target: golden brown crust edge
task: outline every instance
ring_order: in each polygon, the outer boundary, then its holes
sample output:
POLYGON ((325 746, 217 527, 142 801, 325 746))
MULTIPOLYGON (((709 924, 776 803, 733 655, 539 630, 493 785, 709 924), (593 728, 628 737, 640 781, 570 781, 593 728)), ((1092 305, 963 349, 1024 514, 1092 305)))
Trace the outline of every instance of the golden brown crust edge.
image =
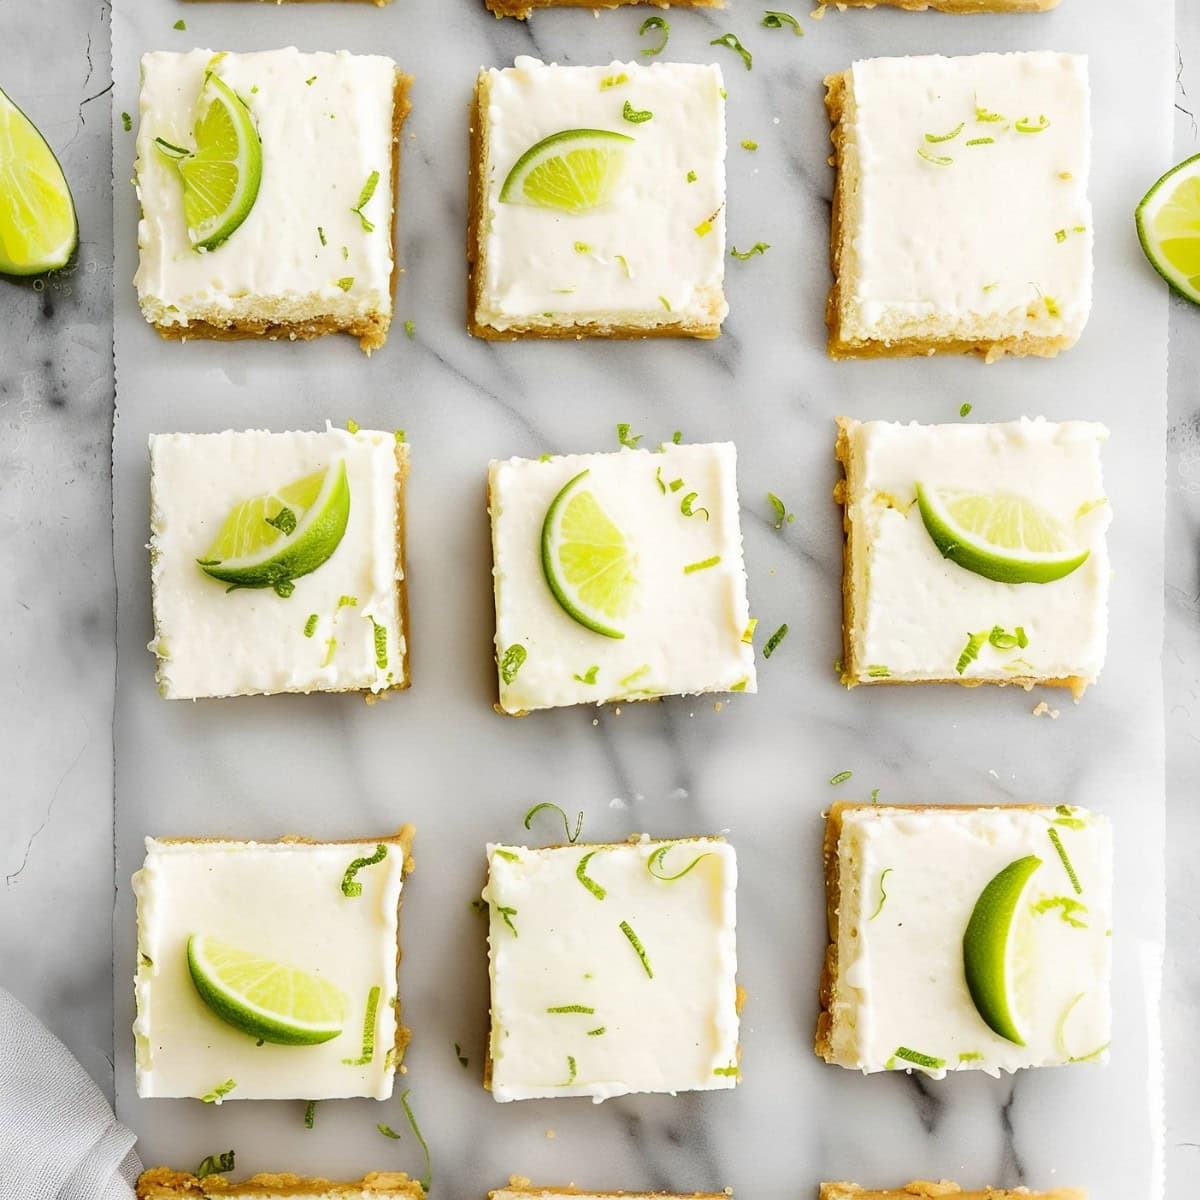
POLYGON ((838 0, 840 5, 848 7, 871 7, 882 5, 913 11, 935 10, 946 13, 965 15, 980 13, 1029 13, 1049 11, 1057 6, 1060 0, 838 0))
POLYGON ((526 1177, 513 1176, 505 1187, 488 1192, 489 1200, 497 1200, 507 1194, 534 1197, 563 1197, 583 1195, 626 1200, 639 1200, 643 1197, 656 1197, 660 1200, 729 1200, 733 1189, 718 1193, 693 1192, 689 1193, 602 1191, 577 1188, 573 1185, 561 1186, 533 1186, 526 1177))
POLYGON ((849 1182, 824 1182, 820 1188, 820 1200, 934 1200, 944 1197, 953 1197, 957 1200, 1087 1200, 1086 1190, 1069 1187, 1056 1188, 1049 1191, 1034 1191, 1021 1187, 1012 1190, 990 1188, 966 1192, 957 1184, 944 1180, 938 1182, 917 1180, 896 1189, 871 1190, 849 1182))
POLYGON ((289 1173, 259 1173, 241 1182, 232 1182, 219 1175, 208 1176, 202 1181, 193 1175, 163 1167, 148 1168, 139 1178, 136 1185, 136 1200, 205 1200, 212 1196, 236 1198, 261 1196, 265 1192, 284 1196, 320 1192, 333 1196, 356 1196, 363 1192, 384 1197, 406 1197, 410 1200, 423 1200, 425 1193, 418 1182, 399 1172, 370 1172, 357 1181, 332 1181, 322 1178, 304 1177, 289 1173))
POLYGON ((610 9, 628 5, 643 4, 664 8, 724 8, 724 0, 484 0, 485 6, 498 18, 508 16, 525 19, 536 9, 572 7, 594 9, 610 9))
MULTIPOLYGON (((217 324, 202 320, 192 320, 186 325, 152 325, 160 337, 167 341, 208 340, 228 341, 241 340, 310 340, 333 333, 345 333, 358 338, 360 347, 368 355, 385 344, 392 317, 390 313, 369 313, 347 324, 341 323, 333 317, 318 317, 306 321, 282 322, 243 319, 227 324, 217 324)), ((397 259, 395 231, 398 214, 399 180, 399 146, 402 127, 411 109, 409 93, 413 78, 396 70, 393 105, 392 160, 393 196, 393 217, 390 231, 393 266, 389 284, 393 311, 396 287, 400 270, 397 259)), ((370 0, 377 4, 388 0, 370 0)))
MULTIPOLYGON (((486 67, 477 77, 469 113, 469 132, 466 327, 471 335, 487 341, 610 339, 615 340, 638 340, 658 337, 712 339, 720 336, 722 318, 713 314, 708 320, 678 320, 648 326, 612 325, 597 323, 562 325, 525 325, 500 329, 479 321, 478 314, 481 280, 487 266, 482 234, 485 215, 485 165, 488 155, 487 129, 485 119, 490 78, 486 67)), ((723 287, 716 286, 708 298, 712 310, 719 310, 724 300, 723 287)), ((528 13, 513 9, 496 15, 524 16, 528 13)), ((579 5, 590 8, 604 7, 591 0, 579 5)))
POLYGON ((840 680, 848 689, 857 686, 914 686, 934 684, 949 684, 970 688, 989 685, 1001 687, 1016 686, 1030 692, 1035 686, 1069 689, 1075 701, 1080 700, 1090 682, 1081 675, 1046 679, 1032 676, 1015 676, 1005 679, 987 679, 950 677, 934 679, 906 680, 866 675, 854 656, 851 632, 855 625, 856 607, 853 583, 854 575, 855 538, 849 514, 851 499, 856 494, 857 482, 853 475, 853 457, 850 450, 850 435, 862 423, 853 418, 837 417, 836 422, 837 432, 834 454, 843 474, 834 487, 834 502, 842 507, 843 549, 842 592, 843 596, 842 635, 843 654, 840 680))

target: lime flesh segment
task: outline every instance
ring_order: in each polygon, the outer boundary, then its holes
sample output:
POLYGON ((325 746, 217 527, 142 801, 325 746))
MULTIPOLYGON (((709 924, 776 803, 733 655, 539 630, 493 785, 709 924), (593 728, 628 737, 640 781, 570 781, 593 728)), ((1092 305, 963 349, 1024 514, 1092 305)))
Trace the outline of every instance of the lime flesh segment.
POLYGON ((78 225, 72 197, 61 166, 39 131, 12 101, 0 90, 0 274, 26 276, 66 266, 78 242, 78 225))
POLYGON ((350 515, 350 493, 344 459, 335 464, 272 492, 251 497, 234 506, 214 541, 198 564, 208 576, 238 588, 274 588, 280 596, 291 595, 294 580, 319 569, 333 554, 342 540, 350 515))
POLYGON ((918 481, 916 491, 919 510, 926 529, 941 554, 963 568, 988 579, 1009 584, 1054 582, 1070 574, 1085 562, 1091 551, 1078 549, 1055 518, 1024 497, 1003 493, 986 493, 926 487, 918 481))
POLYGON ((187 945, 187 964, 194 986, 206 1005, 222 1020, 252 1037, 279 1045, 314 1045, 329 1041, 342 1034, 348 1003, 346 995, 333 984, 319 976, 270 960, 199 934, 190 935, 187 945))
POLYGON ((1200 154, 1179 164, 1156 182, 1139 204, 1135 214, 1138 235, 1147 258, 1174 290, 1193 302, 1200 303, 1200 154))
POLYGON ((983 890, 976 903, 963 938, 963 958, 966 981, 973 1003, 984 1022, 999 1036, 1019 1046, 1026 1044, 1014 1012, 1014 983, 1018 945, 1013 933, 1018 921, 1018 905, 1029 881, 1043 861, 1033 854, 1011 863, 998 873, 983 890))
POLYGON ((523 154, 511 169, 500 191, 499 202, 537 206, 575 214, 603 206, 609 201, 620 180, 625 165, 625 146, 634 142, 632 137, 611 131, 590 129, 574 129, 556 133, 538 142, 523 154))
POLYGON ((183 209, 189 240, 196 251, 211 251, 230 237, 247 218, 256 200, 262 177, 262 144, 247 106, 221 78, 209 71, 200 97, 200 110, 194 127, 195 151, 178 158, 172 156, 183 183, 183 209))
POLYGON ((626 634, 614 624, 628 614, 636 589, 635 556, 624 535, 603 510, 593 493, 581 484, 590 472, 586 469, 570 480, 557 494, 544 519, 541 538, 542 567, 548 585, 560 607, 576 622, 595 632, 617 640, 626 634))

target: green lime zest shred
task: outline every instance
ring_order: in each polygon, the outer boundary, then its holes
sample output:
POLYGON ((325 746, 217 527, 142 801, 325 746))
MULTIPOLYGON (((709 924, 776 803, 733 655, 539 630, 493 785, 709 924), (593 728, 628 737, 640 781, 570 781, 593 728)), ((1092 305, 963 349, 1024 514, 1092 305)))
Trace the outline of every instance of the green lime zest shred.
POLYGON ((606 1026, 601 1026, 586 1032, 588 1037, 600 1036, 606 1033, 606 1026))
POLYGON ((620 445, 631 449, 636 448, 644 435, 639 434, 631 435, 631 424, 623 422, 617 424, 616 429, 618 440, 620 445))
POLYGON ((393 1130, 391 1127, 383 1123, 377 1123, 377 1130, 386 1137, 395 1140, 401 1140, 401 1135, 393 1130))
POLYGON ((648 978, 653 979, 653 971, 644 947, 634 930, 627 921, 622 921, 618 926, 630 943, 637 955, 648 978))
POLYGON ((952 130, 944 134, 935 134, 927 132, 924 134, 925 142, 933 144, 947 142, 955 139, 963 130, 965 126, 965 122, 960 122, 959 125, 952 130))
POLYGON ((868 677, 877 678, 883 678, 890 677, 891 673, 889 668, 885 665, 879 664, 868 665, 867 672, 868 677))
POLYGON ((714 1076, 740 1078, 740 1070, 736 1064, 731 1063, 730 1065, 720 1068, 715 1068, 713 1072, 714 1076))
POLYGON ((310 1100, 306 1103, 304 1119, 304 1125, 305 1129, 311 1130, 314 1126, 316 1107, 318 1102, 314 1100, 310 1100))
POLYGON ((959 1063, 964 1063, 983 1060, 984 1056, 981 1052, 969 1051, 971 1052, 960 1052, 958 1056, 959 1063))
POLYGON ((352 287, 355 281, 353 276, 339 277, 335 282, 336 286, 347 293, 352 287))
POLYGON ((515 937, 519 936, 516 927, 511 918, 517 915, 516 907, 496 905, 496 910, 501 916, 504 922, 515 937))
POLYGON ((764 659, 769 659, 787 635, 788 631, 788 626, 785 622, 772 634, 766 643, 763 648, 763 655, 764 659))
POLYGON ((386 669, 388 665, 388 635, 387 626, 378 623, 372 616, 371 620, 373 628, 373 640, 376 665, 378 669, 386 669))
POLYGON ((128 112, 123 111, 120 115, 124 131, 129 132, 132 128, 132 118, 128 112))
POLYGON ((968 666, 978 658, 979 651, 987 640, 989 635, 986 631, 979 633, 969 633, 967 642, 956 663, 956 672, 962 676, 968 666))
POLYGON ((687 173, 686 180, 689 184, 696 182, 697 178, 698 178, 696 172, 693 170, 689 170, 687 173))
POLYGON ((704 852, 696 856, 685 868, 674 874, 661 873, 655 868, 664 869, 663 860, 668 852, 679 843, 669 843, 658 847, 652 852, 647 860, 647 869, 649 874, 659 880, 666 882, 673 882, 682 878, 692 871, 703 858, 712 856, 712 852, 704 852))
POLYGON ((804 36, 804 32, 796 18, 785 11, 766 10, 760 24, 764 27, 771 29, 780 29, 786 26, 791 27, 795 36, 804 36))
POLYGON ((582 830, 584 815, 582 810, 578 811, 574 833, 572 835, 566 813, 560 806, 552 802, 540 802, 529 809, 525 814, 523 823, 526 830, 531 829, 531 821, 536 814, 544 810, 552 810, 557 812, 563 821, 564 825, 564 833, 569 843, 574 844, 580 835, 582 830))
POLYGON ((741 261, 746 261, 757 255, 763 255, 770 248, 770 244, 762 241, 757 241, 748 251, 739 251, 735 246, 731 246, 731 256, 741 261))
POLYGON ((935 154, 931 152, 924 146, 918 146, 916 151, 919 156, 926 161, 934 165, 941 167, 946 167, 954 164, 954 159, 949 156, 935 154))
POLYGON ((973 408, 973 404, 966 402, 960 406, 959 413, 960 417, 965 417, 970 414, 973 408))
POLYGON ((881 912, 888 897, 885 888, 884 883, 887 875, 893 871, 893 868, 889 867, 882 870, 879 880, 880 898, 877 907, 868 919, 873 921, 881 912))
POLYGON ((422 1150, 425 1162, 425 1174, 419 1182, 423 1190, 427 1195, 432 1182, 432 1168, 429 1148, 414 1115, 408 1098, 411 1093, 411 1089, 407 1089, 400 1095, 400 1102, 411 1130, 422 1150))
POLYGON ((1069 896, 1052 896, 1044 897, 1032 905, 1032 910, 1040 916, 1057 909, 1062 921, 1074 928, 1088 928, 1087 923, 1079 919, 1076 914, 1088 912, 1087 906, 1069 896))
POLYGON ((630 123, 639 124, 652 120, 654 115, 651 110, 637 110, 633 108, 631 101, 627 99, 624 103, 622 111, 622 116, 624 120, 630 123))
POLYGON ((1024 117, 1014 122, 1014 128, 1017 132, 1024 133, 1039 133, 1050 127, 1051 123, 1043 113, 1035 123, 1030 117, 1024 117))
POLYGON ((196 1179, 203 1179, 211 1175, 235 1170, 236 1155, 234 1149, 219 1154, 207 1156, 199 1165, 193 1173, 196 1179))
POLYGON ((733 33, 729 32, 713 39, 709 44, 723 46, 736 52, 741 58, 747 71, 752 69, 752 54, 733 33))
POLYGON ((944 1059, 901 1046, 895 1052, 894 1057, 924 1068, 935 1070, 943 1069, 945 1065, 944 1059))
POLYGON ((666 18, 659 16, 650 16, 645 19, 638 30, 638 36, 641 37, 651 30, 661 30, 663 39, 659 45, 641 48, 640 54, 644 56, 652 56, 661 53, 665 48, 668 42, 670 34, 670 25, 666 18))
POLYGON ((547 1014, 581 1014, 594 1015, 596 1009, 583 1005, 576 1004, 572 1005, 552 1006, 546 1009, 547 1014))
POLYGON ((697 497, 699 493, 693 491, 686 494, 681 501, 680 506, 680 510, 683 516, 691 518, 703 513, 706 521, 710 520, 710 515, 707 509, 703 507, 693 508, 693 502, 697 497))
POLYGON ((607 90, 628 82, 628 75, 623 72, 618 74, 605 77, 600 81, 600 90, 607 90))
POLYGON ((995 144, 995 139, 991 137, 979 137, 968 139, 964 144, 969 147, 974 146, 995 144))
POLYGON ((1081 895, 1083 890, 1075 870, 1057 830, 1050 827, 1048 834, 1066 872, 1076 894, 1081 895))
POLYGON ((742 634, 741 641, 747 644, 752 644, 753 636, 758 623, 758 618, 751 617, 748 622, 746 627, 742 634))
POLYGON ((829 783, 832 785, 838 785, 849 780, 852 776, 853 772, 849 770, 843 770, 830 778, 829 783))
POLYGON ((588 685, 595 685, 597 681, 597 675, 599 668, 598 664, 592 664, 583 675, 577 674, 573 674, 573 679, 578 682, 588 685))
POLYGON ((758 144, 756 141, 749 139, 743 139, 741 142, 741 146, 748 151, 756 151, 758 148, 758 144))
POLYGON ((555 1085, 561 1087, 569 1087, 574 1083, 577 1076, 577 1065, 574 1056, 567 1056, 568 1070, 568 1079, 563 1083, 555 1085))
POLYGON ((381 991, 380 986, 374 985, 368 993, 363 1027, 362 1052, 358 1058, 346 1058, 342 1060, 344 1065, 359 1066, 368 1064, 373 1060, 375 1045, 375 1027, 376 1017, 381 991))
POLYGON ((362 210, 373 197, 380 178, 379 170, 372 170, 368 176, 360 192, 357 204, 350 209, 359 217, 363 230, 368 233, 373 232, 375 226, 365 215, 362 210))
POLYGON ((303 631, 305 638, 313 638, 319 619, 318 614, 312 612, 308 617, 304 626, 303 631))
POLYGON ((500 675, 503 682, 506 686, 511 685, 527 658, 527 652, 524 646, 517 643, 508 647, 502 656, 499 666, 500 675))
POLYGON ((596 899, 603 901, 607 894, 606 889, 586 874, 587 865, 591 858, 600 851, 592 850, 581 857, 576 869, 576 878, 596 899))
POLYGON ((685 575, 690 574, 719 565, 721 559, 720 555, 714 555, 708 558, 688 564, 683 567, 683 572, 685 575))
POLYGON ((378 843, 372 856, 353 859, 345 870, 341 884, 341 890, 343 895, 350 898, 361 896, 364 887, 355 877, 360 869, 378 864, 386 859, 388 851, 384 844, 378 843))

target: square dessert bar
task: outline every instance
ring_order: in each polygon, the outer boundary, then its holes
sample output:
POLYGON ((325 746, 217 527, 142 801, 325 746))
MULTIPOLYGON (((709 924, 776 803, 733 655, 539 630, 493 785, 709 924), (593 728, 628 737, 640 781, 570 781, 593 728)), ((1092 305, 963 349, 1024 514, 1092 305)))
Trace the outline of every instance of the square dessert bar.
POLYGON ((228 431, 216 434, 161 434, 150 437, 152 588, 158 685, 163 697, 178 699, 292 692, 369 690, 372 694, 408 686, 407 602, 404 563, 404 489, 409 448, 392 432, 327 428, 324 432, 228 431))
POLYGON ((831 250, 835 281, 827 306, 830 356, 837 358, 975 353, 991 361, 1007 354, 1051 356, 1075 343, 1088 319, 1092 293, 1092 214, 1087 192, 1090 155, 1089 85, 1086 58, 1046 51, 951 58, 935 56, 865 60, 826 80, 837 176, 833 207, 831 250))
POLYGON ((320 1178, 306 1178, 290 1173, 257 1174, 242 1182, 230 1182, 220 1175, 210 1175, 203 1178, 165 1168, 150 1168, 139 1177, 136 1190, 137 1200, 264 1200, 358 1200, 371 1200, 375 1197, 403 1197, 407 1200, 424 1200, 425 1194, 419 1183, 410 1179, 403 1173, 373 1172, 356 1181, 336 1182, 320 1178))
POLYGON ((577 7, 595 10, 644 3, 666 8, 712 7, 724 8, 724 0, 660 0, 484 0, 486 7, 498 17, 511 16, 526 19, 535 9, 577 7))
POLYGON ((757 690, 736 488, 736 453, 733 444, 664 445, 659 453, 643 450, 493 461, 488 475, 492 529, 500 712, 514 715, 549 707, 718 691, 757 690))
POLYGON ((411 826, 394 835, 357 841, 319 843, 291 837, 271 844, 213 839, 146 839, 146 862, 132 879, 137 903, 138 949, 135 1034, 137 1092, 140 1097, 190 1097, 212 1102, 243 1099, 388 1098, 409 1031, 400 1026, 396 982, 399 955, 398 914, 403 878, 411 868, 411 826))
POLYGON ((1068 686, 1077 699, 1098 676, 1105 658, 1110 570, 1105 537, 1111 518, 1102 480, 1101 449, 1109 431, 1097 423, 1030 420, 988 425, 919 425, 840 418, 836 454, 845 474, 834 495, 844 509, 845 548, 842 682, 849 686, 906 681, 1068 686))
POLYGON ((488 846, 489 955, 491 988, 491 1028, 485 1082, 497 1101, 588 1095, 596 1102, 624 1094, 733 1088, 738 1081, 740 999, 736 982, 736 858, 733 848, 716 837, 657 842, 646 838, 618 844, 569 845, 538 849, 515 845, 488 846))
POLYGON ((915 1069, 939 1078, 954 1070, 1006 1071, 1106 1059, 1111 1030, 1110 998, 1112 895, 1112 834, 1106 818, 1072 806, 943 807, 836 804, 827 817, 824 844, 829 939, 822 979, 816 1050, 827 1062, 864 1072, 915 1069))
POLYGON ((717 65, 612 63, 607 66, 559 66, 520 56, 512 68, 483 70, 478 77, 471 120, 470 206, 468 236, 468 330, 487 339, 676 336, 716 338, 727 309, 723 291, 725 244, 725 103, 721 71, 717 65))
POLYGON ((1005 1189, 986 1187, 980 1190, 964 1191, 959 1185, 949 1182, 914 1181, 898 1189, 867 1189, 850 1182, 827 1182, 821 1184, 820 1200, 915 1200, 1010 1200, 1087 1200, 1086 1190, 1070 1187, 1055 1188, 1048 1191, 1032 1191, 1024 1187, 1005 1189))
POLYGON ((400 128, 409 109, 409 82, 389 57, 303 52, 290 48, 252 53, 154 52, 143 55, 135 181, 142 211, 138 234, 140 261, 134 280, 144 316, 164 338, 235 338, 306 339, 335 331, 355 335, 366 352, 384 345, 392 315, 395 272, 393 222, 400 128), (240 224, 224 225, 211 244, 194 241, 183 183, 193 165, 201 120, 212 112, 214 98, 250 127, 246 139, 259 145, 261 179, 240 224))

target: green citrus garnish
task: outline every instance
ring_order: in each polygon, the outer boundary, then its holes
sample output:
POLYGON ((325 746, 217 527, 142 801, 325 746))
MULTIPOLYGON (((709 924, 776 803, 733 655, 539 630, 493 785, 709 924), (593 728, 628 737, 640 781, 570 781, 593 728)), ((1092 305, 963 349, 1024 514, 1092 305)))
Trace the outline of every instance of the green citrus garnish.
POLYGON ((16 105, 0 90, 0 266, 0 274, 31 275, 66 266, 78 242, 78 227, 72 196, 60 165, 42 135, 16 105))
POLYGON ((574 129, 558 132, 536 143, 519 158, 504 181, 499 194, 499 202, 529 205, 576 213, 601 207, 609 201, 623 173, 626 145, 634 142, 632 137, 611 131, 592 129, 574 129))
POLYGON ((1043 863, 1036 855, 1028 855, 1009 864, 990 881, 978 898, 963 938, 963 957, 966 982, 974 1004, 982 1019, 997 1035, 1023 1047, 1025 1042, 1021 1029, 1021 1014, 1016 1011, 1017 982, 1025 949, 1022 937, 1014 935, 1018 925, 1032 919, 1027 906, 1020 903, 1030 879, 1043 863))
POLYGON ((262 172, 262 146, 255 124, 246 105, 222 79, 210 70, 206 74, 194 129, 195 151, 176 154, 177 148, 166 147, 167 157, 175 164, 183 184, 183 210, 190 244, 198 251, 211 251, 230 237, 247 218, 257 198, 262 172))
POLYGON ((319 568, 334 554, 344 534, 350 513, 350 494, 344 459, 336 464, 287 485, 275 491, 248 498, 233 507, 213 543, 198 564, 206 574, 235 588, 272 588, 282 597, 288 597, 294 589, 294 580, 319 568))
POLYGON ((541 561, 547 584, 564 613, 585 627, 610 638, 623 638, 625 633, 613 624, 629 613, 636 590, 635 556, 623 532, 614 525, 590 490, 582 484, 590 472, 585 469, 566 483, 548 509, 541 533, 541 561))
POLYGON ((1067 576, 1085 562, 1091 551, 1078 549, 1055 518, 1024 497, 1003 493, 988 493, 929 487, 916 483, 917 502, 924 525, 941 554, 963 568, 991 580, 1006 583, 1049 583, 1067 576))
POLYGON ((1195 303, 1200 303, 1200 155, 1196 155, 1179 164, 1157 181, 1138 205, 1136 212, 1136 226, 1143 250, 1153 266, 1178 294, 1195 303))
POLYGON ((341 990, 324 978, 230 946, 206 935, 192 934, 187 943, 187 964, 193 982, 204 1003, 224 1022, 259 1040, 283 1045, 313 1045, 328 1042, 342 1033, 348 999, 341 990))

